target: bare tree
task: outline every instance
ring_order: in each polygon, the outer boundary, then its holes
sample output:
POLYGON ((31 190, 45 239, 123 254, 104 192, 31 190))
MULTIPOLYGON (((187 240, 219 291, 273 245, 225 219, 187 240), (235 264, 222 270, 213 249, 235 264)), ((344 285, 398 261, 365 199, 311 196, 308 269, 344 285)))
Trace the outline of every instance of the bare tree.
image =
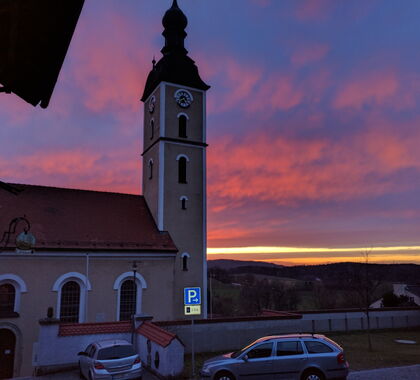
POLYGON ((323 283, 319 282, 313 285, 313 292, 315 299, 315 305, 320 309, 334 309, 337 305, 337 298, 336 296, 332 296, 331 290, 326 287, 323 283))
POLYGON ((382 281, 374 276, 371 270, 372 266, 370 262, 370 254, 373 249, 367 249, 361 253, 362 258, 362 262, 357 271, 350 278, 352 290, 357 294, 360 306, 366 316, 367 323, 366 330, 368 342, 368 346, 369 352, 373 350, 371 337, 370 314, 370 305, 375 301, 375 293, 382 281))

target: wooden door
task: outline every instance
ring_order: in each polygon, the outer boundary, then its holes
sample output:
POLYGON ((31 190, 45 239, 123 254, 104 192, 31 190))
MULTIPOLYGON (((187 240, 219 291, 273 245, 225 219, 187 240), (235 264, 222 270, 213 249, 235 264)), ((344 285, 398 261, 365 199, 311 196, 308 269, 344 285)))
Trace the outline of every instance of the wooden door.
POLYGON ((0 379, 4 379, 13 377, 13 372, 15 352, 15 348, 16 338, 14 334, 11 330, 7 329, 0 329, 0 379))

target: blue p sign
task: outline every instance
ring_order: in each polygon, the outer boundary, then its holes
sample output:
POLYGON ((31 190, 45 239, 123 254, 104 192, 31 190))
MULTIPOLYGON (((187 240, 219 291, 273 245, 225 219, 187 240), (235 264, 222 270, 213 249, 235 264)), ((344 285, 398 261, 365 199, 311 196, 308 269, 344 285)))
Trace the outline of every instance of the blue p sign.
POLYGON ((194 288, 184 288, 184 304, 187 305, 197 305, 201 304, 201 290, 198 286, 194 288))

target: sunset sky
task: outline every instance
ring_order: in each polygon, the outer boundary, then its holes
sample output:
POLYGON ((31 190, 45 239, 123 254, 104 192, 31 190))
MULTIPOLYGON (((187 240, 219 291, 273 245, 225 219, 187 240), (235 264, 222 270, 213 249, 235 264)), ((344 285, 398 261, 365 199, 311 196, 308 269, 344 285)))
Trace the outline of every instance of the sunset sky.
MULTIPOLYGON (((186 47, 198 66, 203 80, 212 86, 207 96, 208 170, 208 235, 209 257, 268 261, 285 264, 306 264, 359 260, 361 251, 371 250, 371 260, 378 262, 420 262, 420 0, 178 0, 189 21, 186 47)), ((142 107, 140 99, 153 56, 160 59, 163 43, 161 19, 173 0, 86 0, 84 8, 48 109, 35 108, 13 95, 0 94, 0 180, 11 182, 132 193, 141 193, 142 107)))

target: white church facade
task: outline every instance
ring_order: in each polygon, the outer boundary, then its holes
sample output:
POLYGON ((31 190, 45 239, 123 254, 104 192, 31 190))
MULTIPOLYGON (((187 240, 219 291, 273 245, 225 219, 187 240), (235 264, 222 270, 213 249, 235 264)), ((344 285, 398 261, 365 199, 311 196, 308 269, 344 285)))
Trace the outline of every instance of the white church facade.
POLYGON ((206 260, 206 93, 209 87, 201 79, 196 66, 184 47, 186 18, 175 0, 163 19, 165 43, 159 63, 154 62, 141 99, 144 103, 143 195, 135 195, 18 184, 8 184, 0 188, 0 336, 0 378, 29 375, 32 370, 38 331, 38 321, 47 316, 47 310, 64 323, 109 322, 130 319, 133 314, 147 314, 158 320, 184 319, 183 291, 184 287, 200 287, 204 296, 200 318, 206 318, 207 269, 206 260), (33 235, 36 242, 31 246, 22 246, 22 233, 33 235))

